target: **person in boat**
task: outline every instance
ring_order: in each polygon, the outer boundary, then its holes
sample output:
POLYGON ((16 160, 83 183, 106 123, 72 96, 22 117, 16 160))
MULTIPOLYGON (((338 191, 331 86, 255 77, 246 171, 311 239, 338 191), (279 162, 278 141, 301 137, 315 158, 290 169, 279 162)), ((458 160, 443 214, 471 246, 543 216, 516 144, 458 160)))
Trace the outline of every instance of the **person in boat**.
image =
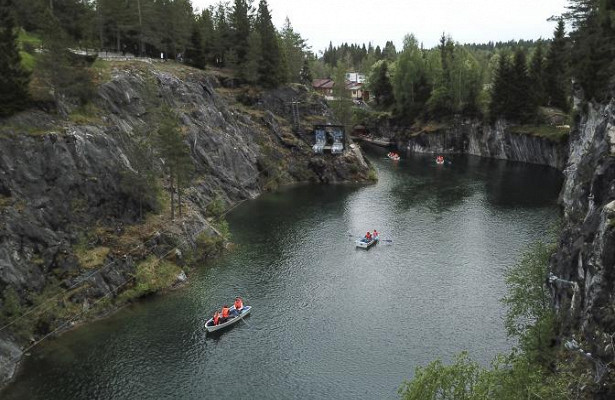
POLYGON ((365 242, 370 242, 372 240, 372 236, 370 232, 368 231, 365 236, 364 239, 365 242))
POLYGON ((215 326, 219 324, 220 322, 220 314, 218 310, 217 309, 214 313, 213 318, 213 325, 215 326))
POLYGON ((230 313, 230 309, 228 305, 224 305, 222 309, 222 315, 221 317, 222 321, 220 322, 225 322, 228 320, 230 313))
POLYGON ((378 235, 379 235, 377 231, 377 230, 374 229, 373 234, 372 236, 374 240, 378 239, 378 235))
POLYGON ((241 310, 243 307, 243 303, 241 298, 240 297, 236 297, 234 304, 234 308, 235 309, 231 310, 233 315, 237 316, 239 315, 241 310))

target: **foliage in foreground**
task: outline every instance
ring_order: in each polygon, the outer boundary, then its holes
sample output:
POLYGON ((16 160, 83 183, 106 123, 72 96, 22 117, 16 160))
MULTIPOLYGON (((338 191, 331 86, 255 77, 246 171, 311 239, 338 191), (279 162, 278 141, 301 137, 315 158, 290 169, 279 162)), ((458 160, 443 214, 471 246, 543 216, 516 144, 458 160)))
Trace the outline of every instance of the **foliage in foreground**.
POLYGON ((569 385, 572 379, 567 373, 553 373, 550 369, 555 359, 554 350, 552 345, 554 314, 550 306, 549 295, 546 285, 546 277, 549 257, 553 250, 553 246, 538 242, 529 249, 519 263, 506 272, 506 281, 509 293, 501 300, 509 307, 505 323, 508 335, 518 340, 520 350, 514 350, 508 355, 498 355, 488 369, 471 360, 466 352, 457 355, 451 365, 444 365, 439 359, 426 366, 417 368, 413 380, 403 384, 399 391, 404 400, 447 399, 501 399, 505 400, 538 399, 570 399, 569 385))
POLYGON ((425 367, 417 368, 414 379, 403 384, 399 391, 404 400, 451 399, 476 400, 483 399, 516 400, 538 399, 547 400, 569 399, 567 388, 568 376, 550 374, 521 354, 512 354, 506 357, 500 356, 495 359, 491 369, 484 368, 469 358, 465 351, 456 356, 453 364, 445 365, 439 360, 434 361, 425 367))

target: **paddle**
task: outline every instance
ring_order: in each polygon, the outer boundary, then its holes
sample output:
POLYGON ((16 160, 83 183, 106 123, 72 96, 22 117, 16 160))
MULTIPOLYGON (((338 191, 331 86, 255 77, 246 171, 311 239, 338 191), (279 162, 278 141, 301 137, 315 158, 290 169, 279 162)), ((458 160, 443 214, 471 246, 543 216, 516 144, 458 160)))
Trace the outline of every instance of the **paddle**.
POLYGON ((251 329, 251 325, 247 323, 247 321, 245 319, 245 317, 240 320, 245 323, 248 327, 250 329, 251 329))

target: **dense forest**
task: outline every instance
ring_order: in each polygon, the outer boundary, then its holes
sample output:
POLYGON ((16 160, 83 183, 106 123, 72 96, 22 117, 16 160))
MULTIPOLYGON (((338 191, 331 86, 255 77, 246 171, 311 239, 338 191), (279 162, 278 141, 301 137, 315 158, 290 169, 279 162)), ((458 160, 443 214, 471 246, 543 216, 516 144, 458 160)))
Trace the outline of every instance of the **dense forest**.
MULTIPOLYGON (((444 33, 437 47, 426 50, 414 35, 407 35, 400 50, 390 40, 381 47, 370 44, 331 44, 317 56, 311 52, 304 38, 294 30, 289 19, 279 30, 274 27, 266 0, 261 0, 255 8, 250 0, 216 3, 196 14, 190 0, 2 0, 3 54, 2 71, 12 71, 5 74, 7 93, 2 93, 3 115, 25 106, 28 78, 33 71, 33 80, 64 86, 74 86, 51 69, 71 62, 69 55, 40 55, 34 50, 38 46, 60 53, 67 48, 95 49, 139 56, 176 59, 198 68, 215 67, 230 69, 243 82, 269 88, 289 82, 309 83, 314 78, 342 76, 337 70, 363 72, 366 76, 376 110, 390 112, 393 118, 405 124, 420 120, 445 119, 458 114, 475 117, 504 118, 521 123, 540 122, 539 107, 551 107, 566 113, 571 107, 572 82, 584 92, 585 98, 600 100, 608 95, 608 79, 613 76, 615 53, 613 1, 599 0, 571 0, 568 12, 555 22, 553 37, 546 40, 515 41, 480 44, 460 44, 444 33), (34 36, 36 40, 17 40, 18 31, 27 38, 34 36), (19 64, 19 55, 25 68, 10 67, 19 64), (566 21, 573 30, 566 35, 566 21)), ((92 89, 74 88, 64 91, 85 99, 92 89)), ((67 77, 79 74, 73 61, 63 69, 67 77)))

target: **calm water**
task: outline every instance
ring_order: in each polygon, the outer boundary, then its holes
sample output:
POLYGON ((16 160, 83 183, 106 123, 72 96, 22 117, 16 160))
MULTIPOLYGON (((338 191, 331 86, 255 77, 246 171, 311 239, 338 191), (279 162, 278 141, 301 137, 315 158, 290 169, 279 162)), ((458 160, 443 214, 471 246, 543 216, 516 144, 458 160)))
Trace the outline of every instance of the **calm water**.
POLYGON ((416 367, 437 358, 447 360, 463 349, 486 365, 496 353, 509 349, 502 320, 505 311, 498 301, 504 294, 503 272, 533 240, 545 237, 558 217, 556 199, 561 181, 559 172, 542 167, 473 158, 452 158, 452 164, 438 166, 428 157, 417 157, 394 164, 377 153, 370 157, 379 170, 380 182, 370 186, 302 186, 263 196, 238 207, 229 217, 237 250, 193 273, 189 287, 127 308, 110 318, 90 324, 38 347, 26 361, 19 379, 1 395, 2 399, 332 399, 395 399, 402 380, 411 378, 416 367), (254 308, 252 316, 220 335, 206 337, 202 324, 214 309, 239 294, 254 308), (391 244, 382 243, 368 251, 355 249, 353 239, 367 230, 378 229, 391 244))

